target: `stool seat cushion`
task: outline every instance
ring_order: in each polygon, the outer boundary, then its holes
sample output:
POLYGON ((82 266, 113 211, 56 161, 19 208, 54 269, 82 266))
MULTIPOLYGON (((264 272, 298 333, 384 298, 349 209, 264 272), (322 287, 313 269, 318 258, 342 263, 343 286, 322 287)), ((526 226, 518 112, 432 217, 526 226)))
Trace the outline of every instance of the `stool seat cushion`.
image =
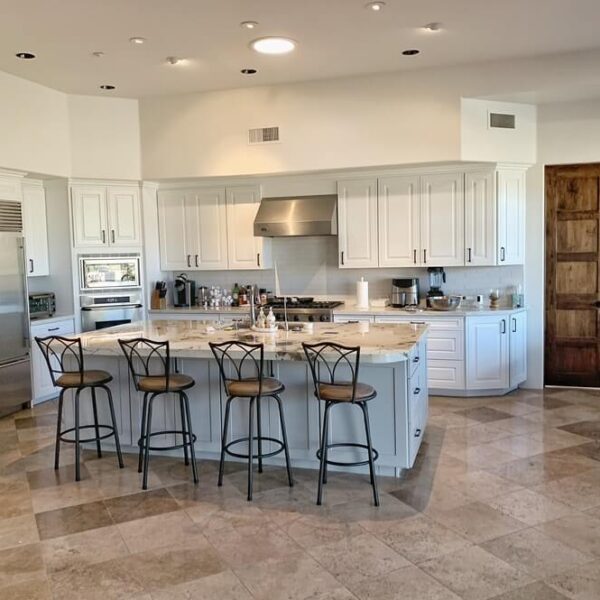
MULTIPOLYGON (((239 397, 253 397, 258 395, 259 391, 259 380, 254 378, 250 379, 233 380, 228 382, 227 389, 229 395, 239 397)), ((284 386, 281 382, 274 378, 263 378, 261 391, 262 395, 276 394, 284 390, 284 386)))
POLYGON ((57 378, 56 383, 59 387, 68 388, 75 388, 85 386, 94 386, 106 384, 113 379, 110 373, 100 370, 85 370, 82 375, 78 372, 71 372, 62 374, 57 378))
MULTIPOLYGON (((337 402, 352 402, 353 388, 352 383, 348 382, 341 382, 336 384, 318 383, 319 395, 322 400, 337 402)), ((355 401, 361 401, 370 400, 376 396, 376 390, 370 385, 358 382, 356 385, 356 390, 355 401)))
MULTIPOLYGON (((167 391, 167 378, 163 376, 152 376, 148 377, 143 377, 139 379, 138 384, 139 389, 144 392, 158 393, 167 391)), ((168 391, 173 391, 178 392, 192 387, 195 383, 194 379, 187 375, 175 373, 177 374, 169 374, 168 386, 169 385, 168 391)))

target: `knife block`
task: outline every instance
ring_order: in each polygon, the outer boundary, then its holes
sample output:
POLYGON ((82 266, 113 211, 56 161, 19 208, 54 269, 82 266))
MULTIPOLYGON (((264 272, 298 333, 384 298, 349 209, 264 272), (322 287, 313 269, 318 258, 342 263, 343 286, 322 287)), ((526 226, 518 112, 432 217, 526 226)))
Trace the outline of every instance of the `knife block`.
POLYGON ((167 308, 166 297, 161 298, 159 290, 153 290, 151 297, 151 310, 162 310, 167 308))

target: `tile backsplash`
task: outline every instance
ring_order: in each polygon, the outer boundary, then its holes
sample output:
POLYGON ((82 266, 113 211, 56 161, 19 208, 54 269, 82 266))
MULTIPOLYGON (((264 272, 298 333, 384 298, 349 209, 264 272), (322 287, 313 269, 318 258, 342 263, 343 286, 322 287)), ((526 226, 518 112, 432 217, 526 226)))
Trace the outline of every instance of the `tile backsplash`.
MULTIPOLYGON (((338 269, 338 252, 337 237, 273 238, 273 257, 278 269, 281 293, 291 295, 330 296, 345 297, 350 304, 355 294, 355 283, 363 276, 369 283, 369 294, 371 299, 389 296, 392 277, 419 277, 422 297, 430 287, 426 268, 338 269)), ((491 288, 499 288, 504 295, 509 287, 523 284, 523 266, 506 266, 501 267, 447 267, 446 272, 447 281, 444 287, 444 292, 471 295, 480 293, 488 294, 491 288)), ((275 270, 260 271, 219 271, 191 272, 187 275, 199 284, 208 286, 217 285, 230 288, 235 284, 256 284, 260 287, 275 291, 275 270)))

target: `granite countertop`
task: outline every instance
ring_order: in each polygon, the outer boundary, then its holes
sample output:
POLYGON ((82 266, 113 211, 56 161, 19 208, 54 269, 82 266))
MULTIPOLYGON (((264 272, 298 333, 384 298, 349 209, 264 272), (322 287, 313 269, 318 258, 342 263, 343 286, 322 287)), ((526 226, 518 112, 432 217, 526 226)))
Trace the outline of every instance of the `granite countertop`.
POLYGON ((527 310, 526 307, 513 308, 504 306, 497 309, 492 309, 488 307, 482 308, 461 308, 451 311, 439 311, 428 309, 419 309, 416 311, 406 310, 390 306, 380 307, 359 308, 355 305, 348 304, 337 308, 333 310, 334 315, 363 315, 386 316, 398 316, 415 318, 424 317, 442 317, 457 316, 503 314, 508 314, 527 310))
POLYGON ((81 334, 84 352, 89 355, 108 356, 122 354, 117 340, 143 337, 158 341, 170 341, 172 356, 186 358, 214 358, 208 342, 222 342, 235 339, 250 343, 265 343, 265 360, 305 360, 301 342, 313 343, 330 341, 349 346, 361 345, 361 363, 393 363, 405 361, 417 342, 426 334, 428 327, 424 325, 400 324, 315 324, 313 333, 278 330, 275 334, 261 334, 246 330, 234 330, 230 328, 213 329, 214 323, 197 320, 158 320, 154 321, 143 321, 81 334))
POLYGON ((162 313, 166 314, 170 313, 175 314, 226 314, 230 313, 232 314, 249 315, 250 309, 249 304, 248 306, 234 307, 225 307, 215 308, 211 307, 205 308, 201 306, 185 307, 175 307, 171 306, 164 309, 149 309, 148 312, 154 314, 162 313))

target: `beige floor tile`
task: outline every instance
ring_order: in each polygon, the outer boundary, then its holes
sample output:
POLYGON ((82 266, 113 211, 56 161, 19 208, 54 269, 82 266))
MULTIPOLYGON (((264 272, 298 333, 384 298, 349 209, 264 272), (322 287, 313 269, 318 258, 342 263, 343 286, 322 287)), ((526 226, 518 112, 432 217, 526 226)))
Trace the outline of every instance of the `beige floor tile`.
POLYGON ((487 467, 491 467, 513 461, 517 456, 509 451, 492 446, 493 442, 484 444, 469 445, 466 447, 459 446, 453 448, 450 446, 446 449, 446 453, 464 462, 470 467, 474 469, 482 469, 487 467))
POLYGON ((278 559, 273 558, 250 565, 235 569, 235 572, 256 600, 311 600, 342 599, 346 597, 340 594, 340 584, 333 575, 308 556, 278 559))
POLYGON ((102 502, 94 502, 58 509, 46 512, 39 513, 35 516, 40 537, 42 540, 56 537, 60 537, 93 529, 109 526, 114 523, 106 508, 102 502))
POLYGON ((573 513, 573 508, 542 495, 527 489, 523 489, 489 501, 490 505, 500 511, 512 517, 529 525, 534 525, 559 518, 573 513))
POLYGON ((436 521, 460 534, 474 543, 480 543, 526 528, 526 524, 510 517, 486 504, 481 502, 475 502, 447 511, 439 511, 432 516, 436 521))
POLYGON ((503 437, 507 437, 511 434, 503 429, 499 428, 496 423, 486 423, 460 428, 448 429, 444 438, 445 443, 466 442, 470 444, 481 444, 493 441, 503 437))
POLYGON ((0 597, 4 600, 53 600, 50 587, 45 577, 42 579, 36 580, 32 580, 6 587, 0 589, 0 597))
POLYGON ((39 541, 39 537, 35 517, 31 514, 21 516, 8 518, 4 519, 0 519, 0 550, 11 547, 35 543, 39 541))
POLYGON ((307 549, 308 553, 320 564, 337 578, 340 583, 350 587, 365 579, 380 576, 410 564, 405 558, 371 534, 365 533, 360 535, 345 537, 336 542, 307 549))
POLYGON ((120 523, 165 513, 177 511, 180 507, 166 489, 156 489, 107 499, 103 502, 115 523, 120 523))
POLYGON ((598 600, 600 597, 600 561, 586 564, 566 572, 552 576, 546 579, 546 583, 569 599, 576 600, 598 600))
POLYGON ((565 600, 568 598, 542 582, 534 582, 518 589, 497 596, 492 600, 565 600))
POLYGON ((491 554, 476 546, 473 546, 422 564, 421 568, 430 575, 459 595, 465 600, 485 600, 532 582, 531 578, 491 554))
POLYGON ((391 492, 391 495, 419 512, 430 514, 439 511, 451 510, 469 503, 473 501, 473 498, 450 484, 443 484, 430 486, 426 485, 416 486, 412 485, 403 487, 395 492, 391 492))
POLYGON ((564 543, 585 553, 596 557, 600 557, 600 520, 588 514, 582 513, 576 513, 541 525, 540 528, 543 532, 564 543))
POLYGON ((416 564, 469 546, 470 542, 465 538, 447 527, 425 516, 420 515, 398 523, 390 522, 380 522, 378 528, 372 528, 371 531, 384 542, 411 562, 416 564))
POLYGON ((476 499, 483 501, 500 496, 505 494, 523 489, 521 485, 488 472, 484 470, 476 470, 468 473, 464 475, 453 478, 452 485, 464 493, 476 499))
POLYGON ((289 537, 306 550, 325 544, 329 544, 335 542, 364 533, 365 531, 361 526, 356 523, 339 522, 328 518, 322 515, 305 514, 282 525, 282 529, 286 532, 289 537))
POLYGON ((0 551, 0 588, 23 583, 31 579, 39 579, 45 576, 45 569, 40 544, 30 544, 6 549, 0 551))
POLYGON ((578 551, 571 547, 553 538, 539 530, 531 528, 514 533, 482 544, 483 548, 514 567, 523 571, 537 579, 542 579, 553 574, 558 573, 591 561, 593 557, 578 551))
POLYGON ((232 571, 224 571, 214 575, 210 575, 197 580, 184 583, 151 593, 154 600, 253 600, 251 595, 238 578, 232 571))
POLYGON ((53 573, 103 562, 120 557, 128 556, 129 552, 116 526, 110 526, 47 540, 41 544, 43 558, 48 573, 53 573))
POLYGON ((590 439, 565 430, 544 427, 544 428, 536 432, 532 432, 531 435, 534 439, 544 442, 546 450, 547 451, 557 450, 586 443, 590 441, 590 439))
POLYGON ((594 469, 575 475, 555 480, 541 484, 531 489, 560 502, 581 510, 589 509, 600 505, 600 469, 594 469))
POLYGON ((489 445, 497 449, 508 453, 520 458, 524 458, 546 452, 546 448, 544 442, 533 438, 529 432, 527 434, 504 438, 489 443, 489 445))
POLYGON ((0 481, 0 518, 6 518, 20 516, 33 513, 31 499, 31 493, 26 480, 2 478, 0 481))
POLYGON ((67 507, 100 500, 104 497, 96 481, 91 479, 87 479, 79 482, 73 480, 67 483, 61 485, 38 488, 32 491, 32 504, 35 512, 38 513, 67 507))

